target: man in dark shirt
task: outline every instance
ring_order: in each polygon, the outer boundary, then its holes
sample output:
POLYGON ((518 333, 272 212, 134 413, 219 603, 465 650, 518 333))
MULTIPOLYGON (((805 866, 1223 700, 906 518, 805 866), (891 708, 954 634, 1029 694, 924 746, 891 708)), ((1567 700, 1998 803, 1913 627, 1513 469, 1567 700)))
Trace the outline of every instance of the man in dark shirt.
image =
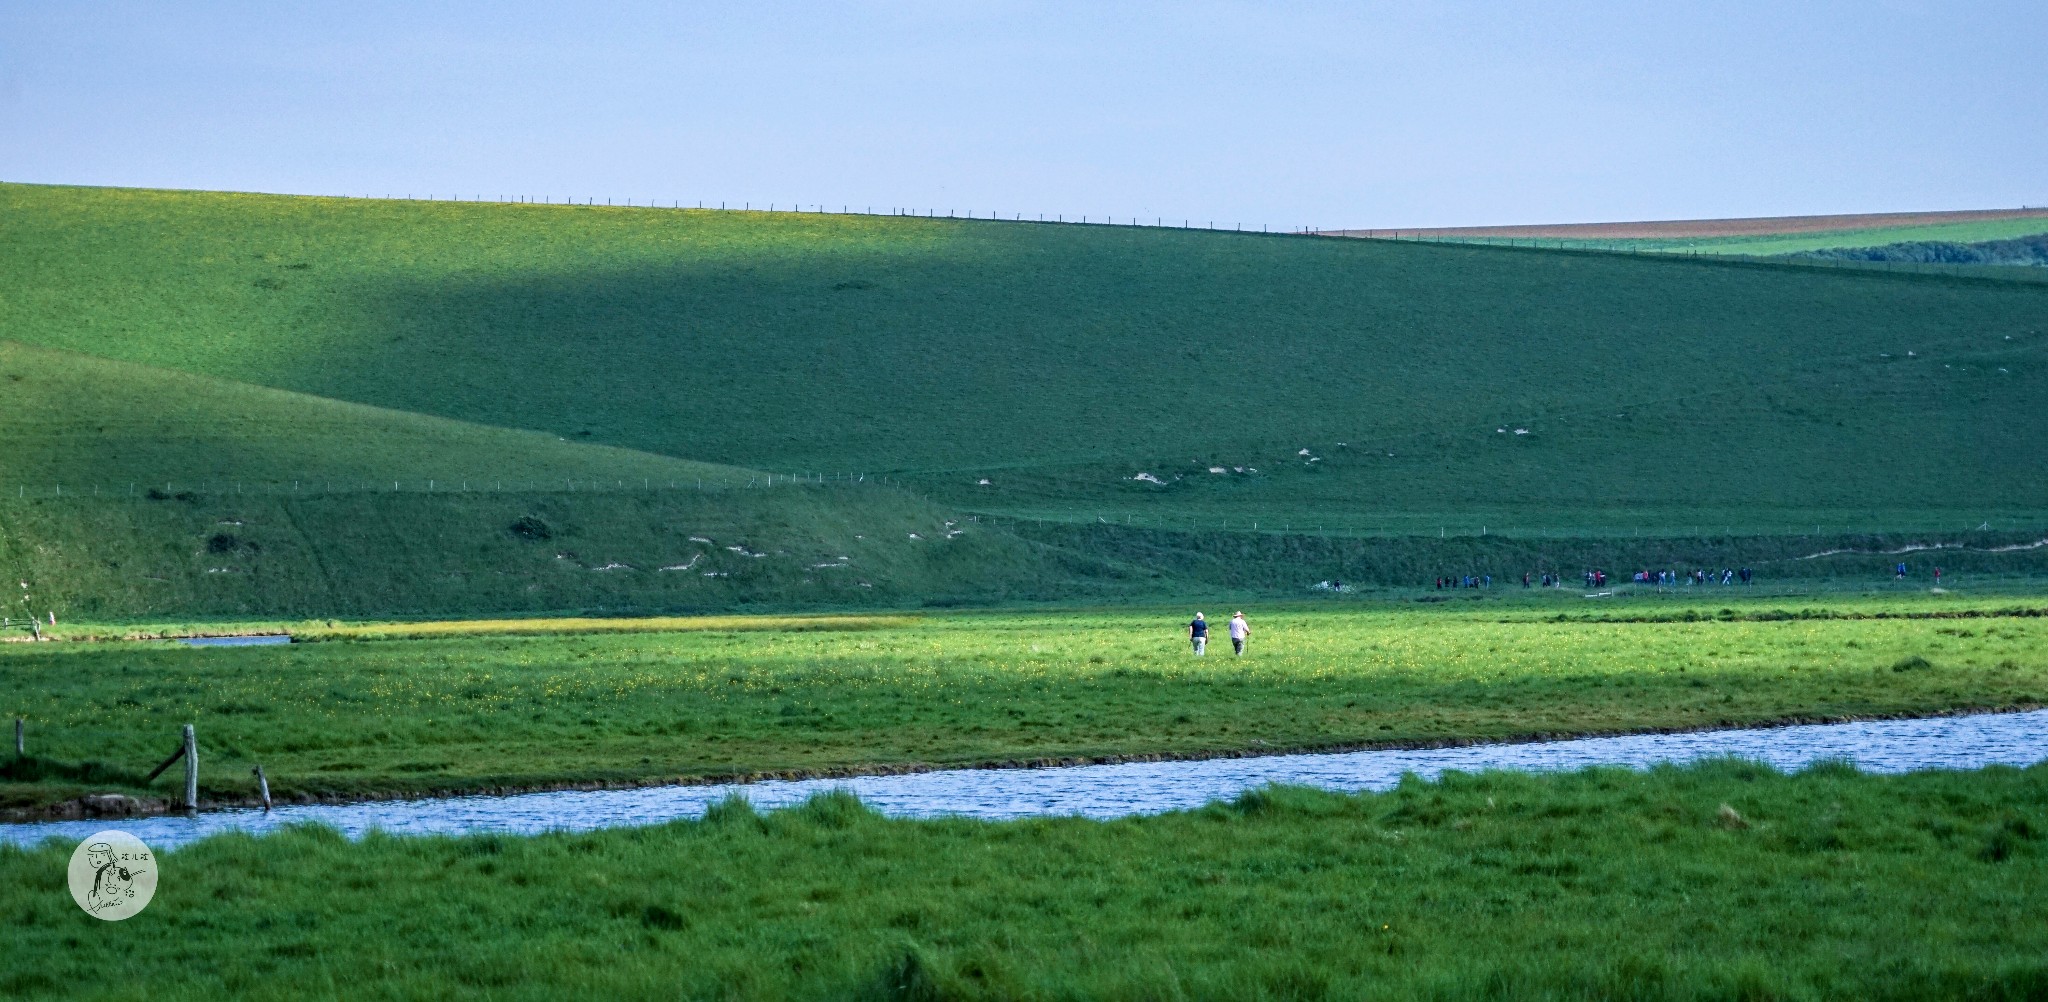
POLYGON ((1197 612, 1193 620, 1189 625, 1189 636, 1193 649, 1193 653, 1197 656, 1205 655, 1208 626, 1202 612, 1197 612))

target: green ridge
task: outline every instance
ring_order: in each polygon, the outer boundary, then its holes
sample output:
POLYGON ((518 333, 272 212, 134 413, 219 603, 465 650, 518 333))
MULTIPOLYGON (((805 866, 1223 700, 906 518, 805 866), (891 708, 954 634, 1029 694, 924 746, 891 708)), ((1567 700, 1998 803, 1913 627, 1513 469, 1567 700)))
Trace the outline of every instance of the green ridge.
MULTIPOLYGON (((2048 288, 1934 276, 1514 249, 1124 227, 809 214, 390 201, 0 185, 0 336, 10 404, 0 419, 0 489, 47 503, 1 519, 15 556, 58 577, 123 559, 120 547, 193 548, 190 522, 56 496, 57 485, 117 494, 160 481, 229 522, 234 490, 303 493, 312 480, 402 486, 321 503, 262 495, 309 538, 380 538, 344 551, 352 568, 415 566, 474 582, 497 571, 504 526, 541 502, 426 499, 428 485, 583 492, 559 511, 645 562, 661 547, 622 542, 724 511, 770 549, 843 553, 854 541, 778 514, 781 502, 660 494, 664 484, 807 478, 844 525, 975 523, 1006 556, 944 585, 910 573, 891 594, 918 599, 1087 594, 1105 579, 1202 590, 1228 579, 1293 590, 1348 569, 1279 543, 1247 556, 1258 572, 1156 578, 1144 554, 1248 530, 1390 538, 1413 554, 1368 565, 1516 574, 1528 567, 1455 568, 1421 536, 1502 535, 1563 541, 1544 560, 1576 561, 1573 540, 1670 537, 1694 540, 1998 530, 1989 543, 2022 542, 2048 518, 2048 467, 2034 457, 2048 426, 2048 288), (638 479, 653 508, 615 519, 608 500, 638 479), (1031 522, 1093 525, 1095 534, 1039 532, 1031 522)), ((349 600, 350 612, 454 612, 510 600, 503 589, 425 588, 422 569, 349 600)), ((642 589, 590 591, 544 583, 516 609, 723 607, 642 589)), ((100 615, 175 615, 170 606, 80 583, 66 586, 100 615)), ((204 608, 283 614, 294 609, 235 601, 204 608)), ((1699 547, 1622 552, 1633 564, 1699 547)), ((313 586, 263 592, 326 601, 313 586)), ((768 580, 748 601, 777 601, 768 580)))

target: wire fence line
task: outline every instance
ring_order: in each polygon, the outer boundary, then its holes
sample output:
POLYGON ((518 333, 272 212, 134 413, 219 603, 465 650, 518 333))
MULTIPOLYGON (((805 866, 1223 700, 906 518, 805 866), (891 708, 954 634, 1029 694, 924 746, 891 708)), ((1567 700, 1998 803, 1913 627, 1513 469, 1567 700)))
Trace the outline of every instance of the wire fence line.
POLYGON ((845 203, 836 211, 827 203, 742 201, 735 207, 730 200, 640 199, 590 196, 470 195, 361 194, 343 193, 319 197, 379 201, 423 201, 477 204, 530 205, 593 208, 633 208, 669 211, 688 210, 820 215, 848 215, 1122 227, 1129 228, 1204 230, 1288 236, 1314 235, 1341 232, 1304 224, 1279 227, 1266 223, 1227 222, 1184 216, 1178 220, 1155 213, 1154 222, 1147 225, 1139 215, 1054 213, 948 208, 943 213, 932 207, 856 205, 845 203))

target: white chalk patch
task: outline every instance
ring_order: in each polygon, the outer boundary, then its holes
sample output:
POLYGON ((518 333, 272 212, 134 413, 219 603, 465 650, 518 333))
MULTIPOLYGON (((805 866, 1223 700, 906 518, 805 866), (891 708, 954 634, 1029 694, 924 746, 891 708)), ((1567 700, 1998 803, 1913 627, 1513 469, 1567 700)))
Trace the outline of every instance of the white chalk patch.
POLYGON ((1207 468, 1208 472, 1211 474, 1225 474, 1229 471, 1225 467, 1217 466, 1212 466, 1207 468))
POLYGON ((693 569, 700 560, 703 554, 695 554, 688 563, 684 564, 664 566, 657 569, 662 572, 666 572, 687 571, 693 569))
POLYGON ((977 481, 977 486, 992 486, 990 479, 986 478, 982 478, 977 481))
POLYGON ((1130 478, 1134 481, 1148 482, 1156 484, 1164 485, 1165 482, 1148 472, 1141 472, 1130 478))
POLYGON ((632 566, 618 562, 612 562, 605 565, 593 568, 594 571, 608 571, 624 569, 625 570, 633 570, 632 566))
POLYGON ((689 541, 711 545, 715 545, 712 539, 699 536, 688 536, 689 541))

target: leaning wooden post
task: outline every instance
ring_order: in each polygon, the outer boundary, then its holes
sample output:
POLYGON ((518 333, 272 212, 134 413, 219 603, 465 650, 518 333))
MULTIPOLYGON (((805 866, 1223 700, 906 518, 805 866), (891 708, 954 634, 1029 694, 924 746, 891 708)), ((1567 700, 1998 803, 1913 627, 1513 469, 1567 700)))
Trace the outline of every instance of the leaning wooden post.
POLYGON ((198 764, 195 732, 192 724, 185 724, 183 728, 183 754, 185 766, 185 809, 196 812, 198 803, 197 793, 198 785, 198 764))
POLYGON ((15 745, 17 758, 25 758, 25 738, 24 734, 25 724, 23 718, 18 717, 15 722, 15 745))
POLYGON ((265 813, 269 812, 272 805, 271 796, 268 788, 267 779, 261 765, 257 764, 252 770, 258 783, 259 790, 265 813))

